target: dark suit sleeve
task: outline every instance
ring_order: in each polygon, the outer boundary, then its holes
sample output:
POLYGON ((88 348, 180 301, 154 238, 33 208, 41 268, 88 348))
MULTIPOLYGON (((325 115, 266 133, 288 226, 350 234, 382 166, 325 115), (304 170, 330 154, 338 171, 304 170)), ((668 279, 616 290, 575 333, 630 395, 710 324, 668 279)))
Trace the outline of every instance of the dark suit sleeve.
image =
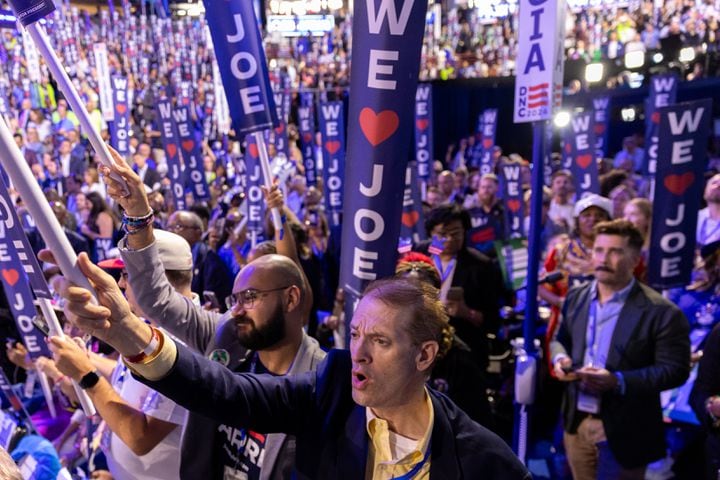
MULTIPOLYGON (((650 334, 654 339, 654 362, 649 366, 635 369, 621 370, 626 386, 626 394, 631 395, 635 392, 648 394, 681 386, 687 380, 690 370, 690 357, 689 324, 683 313, 675 306, 668 302, 654 308, 653 314, 660 316, 654 329, 650 334)), ((632 358, 632 352, 627 352, 627 359, 632 358)), ((631 348, 632 340, 627 347, 631 348)))
POLYGON ((315 419, 315 398, 314 393, 316 381, 315 372, 294 376, 281 376, 242 374, 235 374, 220 364, 193 353, 188 348, 177 344, 178 353, 175 365, 163 379, 153 382, 137 376, 140 381, 189 410, 224 424, 240 428, 249 428, 268 433, 284 432, 294 434, 300 429, 301 423, 315 419))
POLYGON ((698 374, 693 387, 690 397, 690 404, 698 419, 708 428, 711 426, 711 419, 706 410, 705 405, 706 400, 711 396, 720 394, 720 325, 716 325, 708 337, 703 350, 703 356, 699 364, 698 374))

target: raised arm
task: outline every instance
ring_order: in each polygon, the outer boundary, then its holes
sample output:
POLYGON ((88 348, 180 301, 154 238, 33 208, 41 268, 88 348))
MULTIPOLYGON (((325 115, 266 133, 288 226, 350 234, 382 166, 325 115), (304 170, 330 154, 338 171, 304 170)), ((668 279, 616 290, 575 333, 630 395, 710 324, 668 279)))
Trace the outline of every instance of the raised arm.
POLYGON ((278 208, 283 219, 283 227, 282 231, 274 230, 274 238, 276 245, 277 253, 293 260, 298 267, 303 277, 303 287, 302 310, 306 318, 308 317, 312 308, 313 296, 312 289, 301 264, 296 243, 290 227, 290 222, 300 222, 295 216, 285 205, 283 194, 276 181, 271 189, 264 186, 261 187, 265 196, 266 204, 268 211, 273 208, 278 208))
MULTIPOLYGON (((302 423, 317 421, 316 408, 315 373, 294 377, 274 377, 267 375, 236 375, 221 365, 191 352, 160 332, 154 330, 134 315, 113 278, 101 269, 91 263, 85 253, 78 256, 78 268, 89 279, 97 294, 98 304, 93 304, 91 293, 87 290, 73 285, 63 277, 55 277, 53 283, 54 290, 66 300, 65 313, 70 322, 114 347, 124 358, 124 362, 143 378, 143 382, 180 405, 223 423, 239 427, 255 428, 260 431, 294 433, 302 423), (139 358, 132 364, 127 358, 139 358)), ((45 250, 39 255, 43 261, 54 261, 49 251, 45 250)))
MULTIPOLYGON (((136 455, 141 456, 148 453, 176 428, 176 424, 146 415, 143 411, 136 409, 119 396, 107 379, 102 377, 95 385, 86 389, 99 414, 109 427, 136 455)), ((53 352, 55 361, 58 368, 63 374, 78 382, 87 374, 96 369, 84 351, 70 338, 51 337, 50 342, 50 347, 53 352)))
MULTIPOLYGON (((128 273, 128 281, 133 289, 138 304, 145 315, 199 352, 203 352, 211 342, 221 318, 217 313, 209 312, 194 304, 191 300, 176 292, 167 279, 156 248, 152 221, 142 228, 134 229, 119 242, 118 246, 128 273)), ((112 170, 127 182, 129 194, 122 197, 122 189, 109 175, 111 168, 101 166, 107 185, 108 194, 123 207, 126 216, 141 218, 152 212, 142 181, 117 152, 109 148, 116 162, 112 170)))

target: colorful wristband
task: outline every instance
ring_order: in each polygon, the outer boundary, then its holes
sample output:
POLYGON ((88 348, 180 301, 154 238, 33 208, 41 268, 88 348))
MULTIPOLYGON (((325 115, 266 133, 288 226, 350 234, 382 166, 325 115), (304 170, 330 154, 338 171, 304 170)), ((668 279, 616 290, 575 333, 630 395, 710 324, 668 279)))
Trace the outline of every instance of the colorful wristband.
POLYGON ((145 363, 150 358, 157 354, 161 347, 161 340, 162 336, 159 330, 151 326, 152 332, 152 337, 149 344, 143 349, 143 351, 136 355, 125 357, 126 360, 131 363, 145 363))

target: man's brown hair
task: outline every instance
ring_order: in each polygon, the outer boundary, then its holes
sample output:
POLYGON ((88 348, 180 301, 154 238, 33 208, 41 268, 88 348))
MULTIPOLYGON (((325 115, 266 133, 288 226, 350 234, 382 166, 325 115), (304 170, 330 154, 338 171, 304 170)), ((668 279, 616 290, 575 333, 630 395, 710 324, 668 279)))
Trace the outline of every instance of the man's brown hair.
POLYGON ((426 282, 418 282, 405 278, 387 278, 371 282, 363 293, 363 297, 372 297, 403 312, 408 320, 406 324, 406 329, 414 345, 418 346, 427 341, 436 341, 440 347, 436 358, 442 358, 452 345, 453 331, 449 324, 449 318, 443 304, 439 299, 439 291, 426 282))
POLYGON ((626 238, 630 247, 638 252, 641 250, 644 242, 642 234, 630 221, 623 219, 616 219, 616 220, 601 222, 594 226, 594 235, 614 235, 621 236, 626 238))

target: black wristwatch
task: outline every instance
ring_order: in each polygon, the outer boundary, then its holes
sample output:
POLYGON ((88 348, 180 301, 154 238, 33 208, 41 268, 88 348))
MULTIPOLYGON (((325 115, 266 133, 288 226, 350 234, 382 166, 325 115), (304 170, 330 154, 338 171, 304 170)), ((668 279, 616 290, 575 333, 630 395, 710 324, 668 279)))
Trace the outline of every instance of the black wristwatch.
POLYGON ((88 389, 93 387, 97 384, 100 379, 97 369, 88 373, 82 377, 78 384, 82 389, 88 389))

